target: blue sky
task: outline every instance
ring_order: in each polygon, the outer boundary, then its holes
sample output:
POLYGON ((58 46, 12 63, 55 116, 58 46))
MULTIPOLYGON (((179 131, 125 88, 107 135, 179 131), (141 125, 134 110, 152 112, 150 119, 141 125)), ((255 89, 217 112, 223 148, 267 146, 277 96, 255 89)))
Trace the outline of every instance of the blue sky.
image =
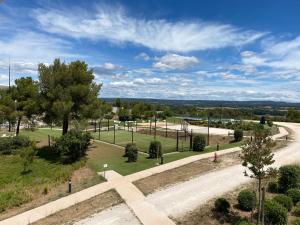
POLYGON ((266 100, 300 102, 300 28, 298 24, 300 17, 300 1, 292 0, 237 0, 177 1, 173 0, 125 1, 49 1, 43 0, 37 1, 5 0, 0 2, 0 84, 7 84, 8 59, 11 59, 13 79, 23 76, 31 76, 37 79, 37 63, 51 63, 57 57, 67 62, 78 59, 86 61, 94 70, 96 82, 103 83, 101 97, 120 97, 186 99, 235 100, 266 100))

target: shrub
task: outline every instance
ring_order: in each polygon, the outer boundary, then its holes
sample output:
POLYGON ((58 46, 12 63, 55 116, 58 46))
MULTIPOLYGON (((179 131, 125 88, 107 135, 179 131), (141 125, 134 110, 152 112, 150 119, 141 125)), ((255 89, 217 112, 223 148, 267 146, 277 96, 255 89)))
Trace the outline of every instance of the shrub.
POLYGON ((10 154, 14 151, 21 148, 28 147, 34 143, 30 141, 29 137, 20 135, 12 137, 4 137, 0 138, 0 153, 5 154, 10 154))
POLYGON ((224 198, 218 198, 215 202, 215 210, 220 213, 227 213, 225 214, 229 213, 230 205, 230 203, 224 198))
POLYGON ((300 225, 300 219, 297 219, 293 221, 292 224, 293 225, 300 225))
POLYGON ((300 167, 296 165, 288 165, 280 167, 279 172, 279 177, 278 181, 279 191, 281 191, 283 193, 292 188, 297 188, 299 184, 300 178, 300 167))
POLYGON ((78 160, 84 156, 90 144, 90 141, 92 137, 90 133, 87 133, 77 129, 76 130, 72 130, 70 131, 66 134, 60 137, 55 140, 55 144, 53 146, 54 150, 59 154, 62 162, 66 163, 70 163, 74 162, 78 160))
POLYGON ((36 150, 31 147, 28 147, 20 149, 20 157, 22 158, 23 166, 23 172, 28 172, 29 166, 33 163, 35 155, 36 155, 36 150))
POLYGON ((267 123, 269 127, 272 127, 273 126, 273 122, 271 120, 267 120, 267 123))
POLYGON ((287 191, 287 195, 293 200, 294 205, 296 205, 300 200, 300 190, 296 189, 290 189, 287 191))
POLYGON ((288 212, 286 208, 283 207, 283 206, 276 202, 271 200, 267 200, 265 203, 265 220, 266 224, 271 225, 283 225, 287 224, 287 219, 288 221, 287 215, 288 217, 288 212))
POLYGON ((294 214, 293 212, 294 215, 299 217, 300 215, 300 203, 297 203, 294 209, 294 214))
POLYGON ((153 141, 150 143, 149 150, 149 158, 154 158, 161 157, 162 151, 162 149, 161 142, 157 141, 153 141))
POLYGON ((292 198, 291 198, 288 196, 281 194, 276 196, 272 199, 275 201, 280 204, 284 207, 289 211, 292 209, 293 205, 293 203, 292 198))
POLYGON ((237 130, 234 130, 234 141, 237 142, 242 141, 243 137, 243 130, 239 129, 235 129, 237 130))
POLYGON ((136 145, 137 144, 131 143, 129 144, 127 144, 125 148, 125 154, 128 159, 127 161, 130 162, 136 162, 138 157, 138 149, 136 145))
POLYGON ((206 137, 202 135, 196 135, 193 139, 193 151, 204 151, 206 144, 206 137))
POLYGON ((256 203, 256 195, 253 191, 249 190, 243 190, 239 193, 238 198, 238 200, 239 208, 246 211, 250 211, 255 207, 256 203))
POLYGON ((236 225, 253 225, 253 223, 249 222, 246 220, 241 220, 233 224, 236 225))
POLYGON ((272 182, 269 182, 267 187, 267 191, 271 193, 278 193, 278 182, 274 181, 270 181, 272 182))

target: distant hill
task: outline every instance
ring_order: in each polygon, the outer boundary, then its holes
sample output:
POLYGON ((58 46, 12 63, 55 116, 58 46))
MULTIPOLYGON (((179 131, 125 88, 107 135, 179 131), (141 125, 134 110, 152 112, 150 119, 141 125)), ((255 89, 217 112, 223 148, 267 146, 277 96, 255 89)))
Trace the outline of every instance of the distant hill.
MULTIPOLYGON (((139 102, 139 101, 147 103, 156 104, 175 106, 177 105, 180 106, 186 105, 186 106, 209 107, 220 107, 243 108, 251 108, 255 107, 264 108, 277 108, 275 109, 293 107, 300 109, 300 103, 277 102, 273 101, 231 101, 209 100, 174 100, 160 99, 126 98, 121 98, 120 97, 121 101, 134 102, 139 102)), ((104 100, 109 103, 113 103, 115 100, 115 98, 101 98, 104 100)))

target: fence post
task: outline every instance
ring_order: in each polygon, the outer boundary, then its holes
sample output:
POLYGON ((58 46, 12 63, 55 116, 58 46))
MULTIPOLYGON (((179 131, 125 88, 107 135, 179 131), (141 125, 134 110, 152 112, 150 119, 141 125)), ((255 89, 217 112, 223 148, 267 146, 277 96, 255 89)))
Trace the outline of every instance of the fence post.
POLYGON ((185 142, 186 140, 186 135, 187 137, 186 133, 187 134, 186 130, 184 130, 185 134, 185 142))
POLYGON ((176 136, 177 136, 176 141, 177 139, 176 144, 176 151, 180 150, 179 149, 179 142, 178 131, 177 129, 176 136))
POLYGON ((190 150, 192 150, 193 146, 192 147, 193 143, 193 132, 191 129, 190 142, 190 150))
POLYGON ((114 127, 114 138, 113 142, 115 145, 115 124, 114 127))
POLYGON ((209 141, 210 137, 210 118, 208 115, 208 129, 207 142, 207 146, 209 146, 210 140, 209 141))
POLYGON ((51 142, 50 135, 48 135, 48 146, 50 147, 51 146, 51 142))
POLYGON ((167 118, 166 120, 166 137, 168 137, 168 131, 167 133, 168 128, 167 125, 167 118))
POLYGON ((150 120, 150 134, 153 132, 151 131, 152 129, 152 120, 150 120))
POLYGON ((135 121, 136 129, 136 133, 137 131, 137 121, 135 121))
POLYGON ((129 122, 127 120, 127 129, 129 132, 129 122))
POLYGON ((94 132, 97 132, 97 121, 95 119, 94 126, 94 132))
POLYGON ((132 144, 133 142, 133 138, 134 140, 133 135, 134 137, 133 131, 133 127, 131 131, 132 135, 132 144))
POLYGON ((108 118, 108 126, 107 124, 108 128, 108 132, 109 130, 109 122, 110 120, 108 118))
POLYGON ((154 133, 155 131, 154 136, 155 141, 156 139, 156 112, 155 114, 155 124, 154 133))

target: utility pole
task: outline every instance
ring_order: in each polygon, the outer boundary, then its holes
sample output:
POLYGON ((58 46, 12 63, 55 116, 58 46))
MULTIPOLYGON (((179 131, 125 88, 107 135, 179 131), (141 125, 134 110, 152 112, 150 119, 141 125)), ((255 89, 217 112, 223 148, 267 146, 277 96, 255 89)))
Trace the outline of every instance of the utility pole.
POLYGON ((10 56, 9 58, 9 72, 8 70, 9 74, 9 91, 11 87, 10 81, 11 79, 11 73, 10 60, 10 56))

